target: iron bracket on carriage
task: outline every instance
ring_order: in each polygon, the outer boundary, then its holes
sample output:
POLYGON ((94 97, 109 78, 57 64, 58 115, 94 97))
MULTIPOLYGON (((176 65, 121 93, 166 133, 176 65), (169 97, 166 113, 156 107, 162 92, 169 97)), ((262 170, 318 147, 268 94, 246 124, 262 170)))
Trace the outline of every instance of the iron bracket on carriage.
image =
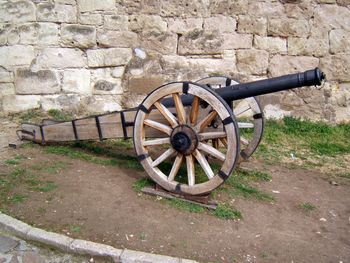
POLYGON ((159 186, 169 192, 179 196, 197 196, 209 193, 221 185, 231 175, 237 164, 249 158, 257 148, 263 135, 264 121, 263 112, 255 96, 307 86, 321 85, 326 76, 318 68, 304 72, 241 84, 227 77, 208 77, 195 82, 175 82, 166 84, 152 91, 137 108, 130 109, 77 119, 67 122, 45 122, 41 125, 23 123, 18 134, 22 140, 27 140, 42 144, 66 141, 117 138, 133 138, 134 146, 137 158, 150 178, 159 186))

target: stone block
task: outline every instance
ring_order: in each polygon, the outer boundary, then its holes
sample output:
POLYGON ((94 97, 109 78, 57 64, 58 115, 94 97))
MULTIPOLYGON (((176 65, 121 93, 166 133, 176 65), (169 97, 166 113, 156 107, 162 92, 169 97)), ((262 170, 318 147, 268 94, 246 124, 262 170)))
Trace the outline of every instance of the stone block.
POLYGON ((98 67, 115 66, 126 65, 131 58, 132 57, 132 53, 131 49, 127 48, 111 48, 107 49, 89 50, 87 52, 88 61, 88 65, 91 67, 98 67))
POLYGON ((257 17, 266 17, 270 18, 275 17, 281 19, 282 15, 283 16, 285 11, 284 6, 281 2, 282 1, 268 1, 264 2, 260 1, 249 1, 248 10, 245 14, 252 14, 257 17))
POLYGON ((239 72, 245 72, 249 74, 255 75, 259 75, 266 74, 268 66, 269 54, 267 51, 261 50, 238 50, 236 54, 237 60, 237 67, 239 72))
POLYGON ((256 34, 262 36, 266 36, 267 30, 267 21, 265 17, 255 17, 247 15, 242 15, 244 16, 239 16, 238 28, 238 32, 241 33, 256 34))
POLYGON ((87 63, 85 55, 83 51, 77 49, 69 48, 45 48, 40 51, 33 66, 34 70, 40 69, 63 68, 72 68, 85 67, 87 63))
POLYGON ((254 46, 255 48, 265 50, 273 54, 276 53, 283 54, 287 53, 287 40, 283 38, 275 37, 265 37, 257 35, 255 35, 254 38, 254 46))
POLYGON ((20 22, 28 22, 35 21, 36 19, 35 10, 35 6, 33 2, 32 1, 24 0, 14 0, 12 1, 1 1, 0 4, 0 22, 9 22, 13 23, 20 22))
POLYGON ((11 82, 13 82, 14 79, 13 74, 12 72, 8 71, 5 69, 1 67, 0 68, 0 83, 11 82))
POLYGON ((332 54, 343 53, 350 53, 350 31, 348 30, 340 29, 336 29, 331 31, 330 32, 329 38, 330 42, 330 51, 332 54))
POLYGON ((85 69, 70 69, 63 72, 62 91, 66 93, 90 94, 92 93, 92 91, 90 85, 90 71, 85 69))
POLYGON ((233 1, 210 1, 209 9, 211 14, 222 14, 231 16, 234 15, 247 14, 248 12, 249 2, 251 1, 247 0, 237 0, 233 1))
POLYGON ((42 109, 46 111, 50 110, 51 109, 66 110, 73 111, 78 111, 80 108, 81 104, 81 100, 80 95, 76 94, 64 94, 60 95, 49 95, 41 96, 40 103, 42 109))
POLYGON ((289 38, 288 39, 288 54, 291 55, 300 55, 321 57, 327 54, 328 54, 329 46, 329 42, 328 38, 324 39, 320 38, 311 38, 313 37, 305 38, 301 38, 291 37, 289 38))
POLYGON ((318 66, 319 64, 319 59, 314 57, 300 56, 301 57, 290 56, 274 55, 270 60, 269 71, 271 75, 271 77, 275 77, 288 74, 300 72, 312 69, 318 66))
POLYGON ((320 59, 320 68, 322 68, 326 74, 327 78, 328 81, 332 81, 349 82, 350 80, 350 55, 346 54, 338 54, 336 55, 328 56, 320 59))
POLYGON ((83 254, 87 254, 93 256, 97 256, 110 257, 114 259, 115 261, 119 261, 120 259, 120 255, 122 254, 122 250, 114 248, 114 247, 108 245, 100 244, 89 241, 77 239, 71 243, 70 248, 70 249, 76 253, 83 254))
POLYGON ((136 262, 141 263, 180 263, 180 259, 172 257, 159 255, 136 251, 125 249, 121 255, 121 261, 124 263, 132 263, 136 262))
POLYGON ((0 83, 0 97, 8 95, 14 95, 15 93, 15 88, 13 83, 0 83))
POLYGON ((19 42, 22 44, 41 45, 58 45, 58 25, 54 23, 29 23, 21 25, 18 28, 19 38, 19 42))
POLYGON ((205 54, 209 55, 216 54, 220 54, 222 51, 222 46, 223 40, 221 36, 218 32, 209 32, 201 30, 194 30, 180 37, 178 43, 178 53, 181 55, 194 55, 205 54))
POLYGON ((121 79, 117 77, 113 76, 115 68, 99 68, 101 69, 92 70, 91 83, 91 89, 93 90, 93 94, 108 95, 116 95, 121 94, 123 93, 123 89, 121 83, 121 79))
POLYGON ((103 113, 115 111, 119 111, 123 108, 121 106, 122 96, 120 95, 93 95, 95 96, 91 96, 84 99, 83 104, 87 112, 94 113, 103 113))
POLYGON ((167 30, 167 23, 163 20, 161 16, 153 15, 146 15, 140 14, 142 15, 136 15, 130 16, 130 22, 129 29, 135 32, 159 32, 157 33, 166 32, 167 30))
POLYGON ((59 234, 51 232, 36 228, 32 228, 27 234, 27 239, 29 240, 38 242, 61 249, 65 251, 69 251, 70 244, 73 242, 73 239, 69 237, 59 234))
MULTIPOLYGON (((21 221, 4 214, 0 212, 0 227, 6 231, 7 231, 20 237, 25 237, 27 232, 32 229, 32 227, 25 223, 21 221)), ((5 104, 12 103, 11 98, 16 96, 8 96, 9 100, 7 103, 5 100, 5 104)), ((7 106, 11 106, 6 104, 6 110, 8 108, 7 106)), ((22 105, 17 105, 19 106, 21 106, 22 105)), ((15 106, 17 106, 16 105, 12 105, 15 106)), ((4 107, 4 102, 3 105, 4 107)), ((5 106, 4 109, 5 111, 5 106)))
POLYGON ((24 68, 22 69, 17 69, 15 76, 16 93, 24 95, 29 94, 52 94, 60 92, 60 81, 57 72, 49 70, 41 70, 34 72, 29 69, 24 68))
POLYGON ((114 30, 123 31, 127 31, 128 29, 129 24, 128 20, 128 16, 124 15, 105 15, 104 18, 104 28, 114 30))
POLYGON ((79 20, 80 24, 92 25, 96 26, 101 25, 103 20, 102 21, 102 16, 103 15, 99 14, 84 13, 79 15, 79 20))
POLYGON ((1 46, 0 49, 0 65, 6 68, 16 66, 26 65, 30 65, 32 61, 34 58, 34 50, 32 46, 16 45, 12 46, 1 46))
POLYGON ((310 27, 308 21, 305 19, 283 18, 272 18, 268 19, 268 35, 281 37, 289 37, 293 36, 298 37, 306 37, 308 36, 310 31, 310 27))
POLYGON ((113 0, 95 1, 97 0, 78 0, 77 2, 80 12, 84 12, 101 11, 110 11, 114 9, 115 9, 115 1, 113 0))
POLYGON ((135 47, 139 45, 139 39, 137 34, 133 32, 128 31, 124 31, 98 30, 97 35, 97 44, 103 47, 135 47))
POLYGON ((141 44, 142 48, 148 51, 153 51, 157 53, 166 54, 175 54, 177 51, 177 44, 178 38, 176 34, 166 33, 161 33, 147 32, 149 33, 142 34, 141 37, 141 44))
POLYGON ((253 41, 253 35, 247 34, 223 34, 222 36, 223 42, 222 49, 225 50, 245 49, 249 49, 252 47, 253 41))
POLYGON ((38 95, 7 95, 9 96, 4 96, 3 99, 2 105, 4 112, 19 112, 32 109, 36 109, 40 107, 40 96, 38 95))
POLYGON ((204 19, 204 30, 209 31, 218 31, 222 33, 231 33, 235 32, 237 24, 236 20, 234 18, 226 16, 220 15, 218 16, 211 17, 204 19))
POLYGON ((40 21, 54 22, 67 23, 75 23, 77 20, 77 10, 76 6, 70 5, 68 5, 50 2, 46 2, 42 3, 37 4, 37 20, 40 21))
POLYGON ((147 94, 159 87, 165 82, 163 77, 160 75, 148 75, 146 76, 130 77, 128 80, 128 90, 131 92, 136 93, 147 94))
POLYGON ((202 30, 203 20, 202 18, 189 18, 185 19, 175 18, 170 18, 166 21, 168 22, 168 27, 169 31, 179 34, 184 34, 190 31, 197 30, 202 30))
POLYGON ((91 26, 82 25, 74 24, 75 25, 70 24, 68 25, 62 25, 61 28, 61 44, 64 46, 71 47, 88 48, 92 47, 96 45, 96 31, 95 27, 91 26))

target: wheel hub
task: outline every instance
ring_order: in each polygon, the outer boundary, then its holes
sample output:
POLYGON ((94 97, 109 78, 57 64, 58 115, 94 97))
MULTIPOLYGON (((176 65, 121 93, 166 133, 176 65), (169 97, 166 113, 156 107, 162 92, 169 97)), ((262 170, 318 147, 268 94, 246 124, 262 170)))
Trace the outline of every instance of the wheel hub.
POLYGON ((192 128, 187 125, 180 125, 173 129, 170 139, 173 148, 180 153, 187 155, 191 154, 197 147, 198 145, 198 138, 196 133, 192 128))

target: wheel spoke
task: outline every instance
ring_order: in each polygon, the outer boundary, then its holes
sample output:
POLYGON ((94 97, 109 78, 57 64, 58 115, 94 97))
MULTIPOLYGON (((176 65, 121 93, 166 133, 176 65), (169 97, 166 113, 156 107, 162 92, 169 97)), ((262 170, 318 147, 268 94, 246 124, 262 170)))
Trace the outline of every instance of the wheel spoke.
POLYGON ((145 119, 144 121, 144 125, 145 124, 151 127, 167 134, 170 136, 170 135, 172 131, 172 129, 168 126, 163 124, 149 119, 145 119))
POLYGON ((194 96, 191 109, 189 118, 190 122, 191 125, 195 125, 197 123, 199 110, 199 104, 200 100, 199 97, 195 96, 194 96))
POLYGON ((180 95, 178 93, 174 93, 173 95, 172 93, 177 113, 179 122, 181 124, 185 124, 186 122, 186 115, 184 107, 182 102, 181 99, 180 95))
POLYGON ((154 161, 153 160, 152 166, 155 167, 157 166, 165 160, 169 158, 169 157, 175 153, 175 150, 172 148, 170 148, 167 150, 162 154, 154 161))
POLYGON ((202 133, 198 134, 199 140, 202 141, 212 139, 225 138, 227 136, 225 132, 204 132, 206 133, 202 133))
POLYGON ((213 111, 211 112, 201 121, 196 125, 195 130, 199 130, 197 131, 201 132, 214 120, 217 116, 218 115, 216 111, 213 111))
POLYGON ((252 123, 242 122, 238 122, 238 127, 241 128, 254 128, 254 124, 252 123))
POLYGON ((193 157, 192 155, 187 155, 186 158, 187 171, 188 179, 188 185, 190 186, 194 186, 195 182, 195 169, 193 157))
POLYGON ((211 168, 208 162, 204 156, 196 149, 194 152, 194 155, 197 160, 201 166, 208 178, 210 179, 214 177, 214 173, 211 168))
POLYGON ((213 139, 212 142, 212 144, 215 149, 219 149, 219 140, 217 139, 213 139))
POLYGON ((183 158, 183 155, 182 154, 178 154, 176 157, 174 162, 172 168, 168 177, 168 181, 173 181, 175 178, 181 166, 183 158))
POLYGON ((177 118, 161 103, 159 102, 155 102, 154 104, 161 114, 166 118, 169 123, 173 128, 177 126, 178 124, 177 118))
POLYGON ((249 141, 241 135, 240 138, 240 142, 244 145, 249 145, 249 141))
POLYGON ((227 141, 227 139, 225 138, 220 138, 220 140, 225 147, 227 147, 228 146, 227 141))
POLYGON ((203 151, 216 158, 222 161, 225 161, 225 155, 213 147, 207 144, 200 142, 198 145, 198 149, 203 151))
POLYGON ((170 138, 159 138, 161 139, 156 139, 148 140, 143 142, 143 146, 152 146, 157 145, 170 144, 170 138))

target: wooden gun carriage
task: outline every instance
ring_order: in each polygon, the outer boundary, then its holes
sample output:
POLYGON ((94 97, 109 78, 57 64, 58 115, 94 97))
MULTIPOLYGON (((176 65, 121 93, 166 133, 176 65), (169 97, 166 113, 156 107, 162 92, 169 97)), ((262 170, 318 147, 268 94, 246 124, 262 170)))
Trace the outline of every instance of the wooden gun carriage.
POLYGON ((163 85, 149 94, 137 108, 114 112, 63 122, 44 122, 40 125, 24 123, 19 132, 20 139, 33 141, 41 144, 66 141, 117 138, 133 138, 134 146, 137 158, 149 176, 159 185, 168 191, 184 195, 200 195, 208 193, 222 184, 231 174, 238 163, 250 157, 256 149, 262 137, 264 124, 263 113, 255 96, 306 86, 320 85, 325 76, 318 68, 294 74, 242 84, 225 77, 208 77, 195 82, 175 82, 163 85))

